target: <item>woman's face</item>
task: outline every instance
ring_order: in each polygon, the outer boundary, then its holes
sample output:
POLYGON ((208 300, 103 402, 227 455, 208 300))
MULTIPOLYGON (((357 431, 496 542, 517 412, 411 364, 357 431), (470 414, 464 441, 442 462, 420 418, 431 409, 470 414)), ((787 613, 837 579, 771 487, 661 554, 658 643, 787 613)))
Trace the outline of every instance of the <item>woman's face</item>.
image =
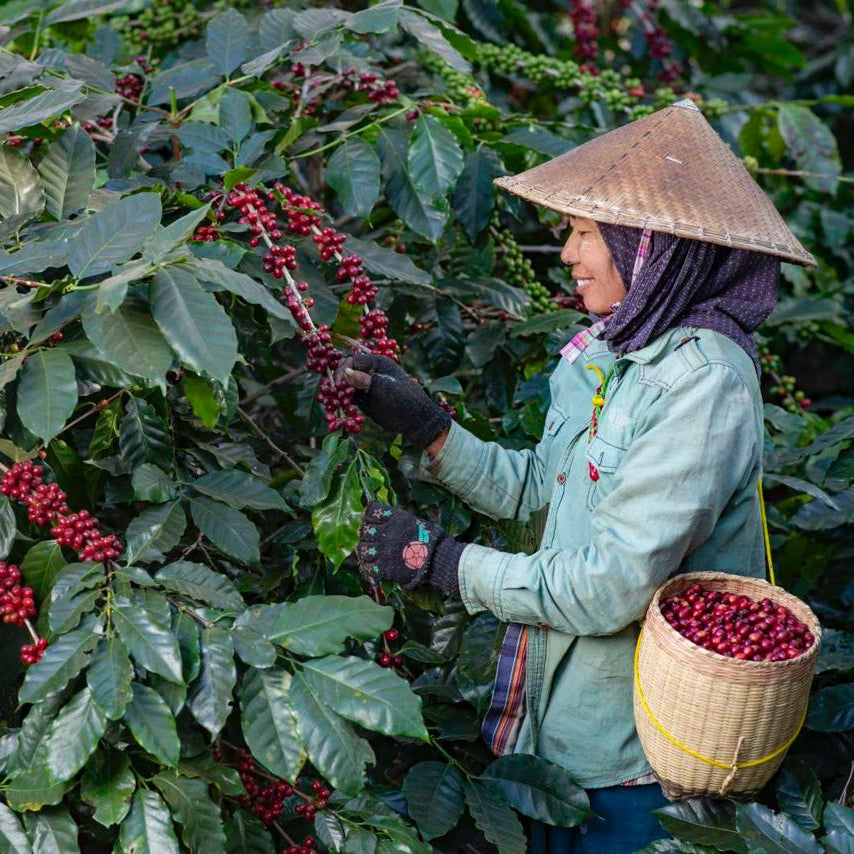
POLYGON ((570 215, 571 232, 561 252, 561 261, 571 268, 572 275, 578 284, 576 292, 581 296, 586 309, 591 312, 602 315, 611 313, 613 304, 623 300, 627 292, 595 220, 570 215))

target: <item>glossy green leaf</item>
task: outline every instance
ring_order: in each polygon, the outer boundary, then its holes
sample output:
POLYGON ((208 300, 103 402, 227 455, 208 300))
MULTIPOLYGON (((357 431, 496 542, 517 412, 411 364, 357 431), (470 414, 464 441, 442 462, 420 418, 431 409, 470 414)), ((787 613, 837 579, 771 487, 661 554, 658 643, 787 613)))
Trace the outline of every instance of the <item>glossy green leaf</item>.
POLYGON ((120 826, 119 850, 124 854, 179 854, 179 844, 173 828, 169 810, 161 797, 153 789, 138 789, 134 795, 132 809, 120 826))
POLYGON ((777 801, 781 810, 793 818, 805 831, 814 831, 820 827, 822 818, 823 804, 821 785, 810 765, 801 760, 789 760, 779 774, 777 786, 777 801))
POLYGON ((299 740, 297 729, 297 718, 289 703, 292 678, 287 671, 277 669, 257 670, 253 668, 247 671, 243 679, 240 695, 241 715, 241 724, 244 737, 254 757, 276 776, 292 781, 297 777, 306 759, 306 754, 299 740))
POLYGON ((103 710, 94 701, 91 691, 86 687, 72 698, 68 704, 60 711, 53 723, 47 742, 47 765, 50 776, 56 782, 63 782, 72 778, 85 764, 94 751, 106 728, 107 720, 103 710))
POLYGON ((576 826, 592 815, 587 794, 565 769, 554 763, 533 755, 513 754, 497 758, 483 771, 478 779, 485 780, 498 790, 512 807, 523 814, 550 825, 565 827, 576 826))
POLYGON ((56 805, 63 801, 64 796, 73 783, 69 781, 56 783, 51 780, 48 770, 44 762, 46 758, 46 752, 41 757, 42 761, 36 764, 30 769, 16 776, 5 789, 5 795, 7 804, 17 811, 38 810, 45 806, 56 805))
POLYGON ((13 507, 7 496, 0 496, 0 559, 5 559, 8 555, 12 547, 17 530, 17 525, 13 507))
POLYGON ((428 734, 421 713, 421 699, 413 693, 409 683, 387 668, 382 668, 374 662, 354 657, 330 656, 305 662, 303 668, 304 677, 312 686, 316 695, 340 715, 361 725, 367 729, 387 734, 428 740, 428 734))
POLYGON ((147 311, 138 306, 125 303, 114 312, 99 314, 92 310, 84 312, 82 319, 84 331, 97 350, 108 362, 131 374, 153 380, 165 385, 165 375, 172 363, 173 355, 171 348, 147 311))
POLYGON ((133 658, 146 669, 161 676, 167 680, 179 683, 183 682, 180 652, 175 637, 170 630, 164 628, 151 617, 146 611, 139 608, 126 598, 116 596, 113 618, 116 629, 133 658))
POLYGON ((369 743, 357 736, 352 726, 323 702, 302 674, 295 673, 289 694, 290 705, 297 717, 297 732, 311 762, 334 787, 348 794, 357 794, 365 785, 365 765, 376 761, 369 743))
POLYGON ((496 154, 491 149, 482 146, 466 156, 464 167, 454 189, 452 200, 452 205, 455 215, 464 228, 469 238, 473 243, 489 222, 495 204, 495 189, 492 180, 500 174, 501 164, 496 154))
POLYGON ((257 527, 241 512, 220 502, 202 496, 190 499, 190 509, 194 522, 201 532, 218 548, 226 554, 244 563, 255 563, 259 560, 260 536, 257 527))
POLYGON ((209 203, 178 218, 161 230, 156 232, 144 245, 142 254, 145 261, 155 263, 163 258, 174 249, 182 245, 191 238, 197 227, 204 222, 210 209, 209 203))
POLYGON ((305 468, 303 478, 300 487, 300 502, 303 507, 313 507, 322 502, 329 493, 334 475, 338 469, 346 460, 350 453, 350 448, 347 442, 340 442, 340 435, 336 432, 330 432, 324 437, 320 451, 305 468))
POLYGON ((186 372, 183 381, 184 394, 194 413, 205 427, 213 428, 219 419, 221 412, 219 403, 215 392, 211 385, 204 379, 195 374, 186 372))
POLYGON ((75 278, 82 279, 108 272, 138 252, 160 223, 161 213, 161 196, 155 192, 147 192, 119 199, 87 219, 69 246, 69 267, 75 278))
POLYGON ((454 184, 463 169, 464 159, 462 150, 454 135, 436 118, 427 114, 422 114, 415 123, 408 150, 407 167, 413 183, 418 192, 430 199, 445 195, 454 184))
POLYGON ((16 103, 0 110, 0 133, 8 131, 14 131, 35 125, 43 121, 55 117, 85 99, 85 94, 78 89, 64 91, 57 89, 52 89, 36 95, 28 100, 16 103))
POLYGON ((130 810, 132 796, 136 788, 136 779, 127 753, 111 749, 98 751, 87 765, 81 781, 80 794, 83 801, 94 808, 93 820, 106 827, 110 827, 122 821, 130 810))
POLYGON ((162 469, 168 469, 172 462, 172 448, 165 422, 159 417, 153 406, 139 398, 131 398, 128 402, 120 427, 119 444, 122 459, 129 469, 133 469, 142 464, 148 462, 157 465, 162 469))
MULTIPOLYGON (((0 148, 0 220, 16 220, 23 224, 28 220, 39 215, 45 206, 45 196, 43 187, 38 175, 28 159, 7 146, 0 148)), ((4 111, 0 110, 0 123, 2 123, 4 111)))
POLYGON ((747 847, 741 839, 736 826, 735 806, 727 800, 707 799, 689 799, 671 803, 664 807, 653 811, 664 829, 678 837, 702 845, 712 845, 721 849, 747 854, 747 847))
POLYGON ((135 500, 163 503, 174 499, 177 495, 176 484, 164 471, 157 466, 150 463, 144 463, 133 470, 132 481, 135 500))
POLYGON ((73 361, 63 349, 49 349, 32 354, 21 372, 18 386, 17 411, 22 423, 30 432, 48 442, 64 427, 66 421, 74 410, 78 397, 73 361))
POLYGON ((825 828, 828 832, 837 831, 843 832, 854 836, 854 809, 841 804, 829 802, 826 806, 824 812, 823 820, 825 828))
POLYGON ((35 544, 28 550, 21 563, 20 568, 23 579, 27 586, 32 588, 37 602, 43 602, 50 596, 51 588, 62 570, 67 565, 60 546, 54 541, 46 540, 35 544))
POLYGON ((380 276, 389 278, 393 280, 418 284, 430 284, 432 280, 431 275, 415 265, 408 255, 399 253, 390 248, 379 245, 374 240, 360 239, 348 234, 345 245, 347 249, 359 254, 362 258, 366 269, 380 276))
POLYGON ((135 681, 132 685, 133 696, 124 713, 124 720, 139 745, 165 765, 172 766, 177 764, 180 752, 180 742, 177 734, 175 720, 170 709, 157 692, 135 681))
POLYGON ((30 842, 20 823, 18 816, 4 803, 0 803, 0 849, 5 854, 32 854, 30 842))
POLYGON ((194 680, 200 671, 201 665, 200 638, 199 627, 195 620, 185 612, 180 610, 172 616, 172 630, 178 642, 181 655, 184 680, 188 684, 194 680))
POLYGON ((210 497, 236 508, 247 508, 257 510, 274 509, 283 511, 288 509, 284 500, 279 494, 262 482, 248 473, 236 469, 208 472, 192 484, 195 489, 210 497))
POLYGON ((463 57, 447 40, 440 29, 429 22, 414 10, 410 9, 402 9, 399 14, 400 27, 408 32, 419 44, 437 55, 455 70, 468 75, 471 70, 470 65, 463 57))
POLYGON ((526 839, 521 825, 515 813, 504 801, 498 791, 487 784, 472 781, 464 783, 465 799, 473 819, 488 841, 497 847, 499 854, 523 854, 527 849, 526 839))
POLYGON ((237 676, 234 660, 234 646, 228 629, 215 626, 207 627, 201 629, 201 669, 197 678, 190 687, 187 701, 187 705, 196 720, 214 737, 219 734, 231 710, 233 690, 236 684, 237 676))
POLYGON ((754 802, 747 804, 737 804, 736 809, 736 826, 749 852, 761 851, 765 854, 821 854, 822 850, 812 835, 803 830, 793 819, 783 813, 775 813, 761 803, 754 802))
POLYGON ((463 780, 458 772, 452 766, 436 762, 428 761, 418 763, 410 768, 403 783, 403 791, 406 797, 408 814, 415 822, 423 838, 427 840, 444 835, 456 826, 464 811, 464 801, 463 780))
POLYGON ((245 17, 235 9, 230 9, 209 20, 206 33, 206 53, 222 75, 228 75, 248 57, 249 43, 249 29, 245 17))
POLYGON ((155 777, 153 782, 168 803, 176 820, 181 826, 181 836, 185 846, 191 851, 203 851, 207 854, 225 854, 225 837, 222 819, 219 809, 209 798, 207 784, 200 780, 187 778, 171 772, 162 772, 155 777))
POLYGON ((68 0, 54 8, 46 18, 46 24, 50 25, 93 17, 115 10, 121 9, 125 4, 126 0, 68 0))
POLYGON ((361 485, 359 480, 357 460, 352 460, 344 476, 339 478, 332 491, 325 501, 315 506, 312 512, 312 524, 320 552, 331 560, 335 569, 339 568, 345 559, 352 553, 359 541, 358 529, 361 522, 361 514, 363 509, 361 485))
POLYGON ((821 732, 841 732, 854 729, 854 684, 849 682, 821 689, 811 696, 806 722, 808 728, 821 732))
POLYGON ((103 630, 103 624, 101 620, 91 616, 84 619, 80 627, 54 640, 45 650, 42 660, 28 669, 18 697, 20 703, 31 703, 42 700, 50 694, 61 689, 86 666, 103 630))
POLYGON ((250 626, 242 626, 234 625, 232 629, 232 637, 234 644, 235 652, 240 659, 251 666, 257 668, 269 668, 275 664, 277 656, 276 650, 273 644, 250 626))
POLYGON ((102 639, 92 658, 86 674, 87 683, 94 699, 110 721, 120 719, 132 697, 131 682, 133 678, 133 669, 127 649, 122 641, 117 636, 102 639))
POLYGON ((215 572, 204 565, 187 561, 179 561, 166 565, 156 573, 155 577, 165 588, 197 600, 212 607, 230 610, 242 610, 246 607, 241 596, 229 579, 221 573, 215 572))
POLYGON ((374 147, 358 136, 348 138, 337 147, 327 163, 326 174, 327 183, 335 190, 344 213, 357 218, 364 218, 370 213, 379 195, 380 181, 380 162, 374 147))
POLYGON ((778 112, 778 126, 789 152, 800 170, 814 174, 804 175, 804 182, 813 189, 835 194, 838 184, 835 177, 841 172, 841 162, 836 139, 831 131, 808 107, 791 104, 782 104, 778 112))
POLYGON ((145 560, 147 554, 165 554, 177 545, 186 527, 186 517, 179 501, 150 507, 130 522, 125 533, 127 546, 126 551, 128 564, 141 559, 145 560))
POLYGON ((185 363, 199 373, 205 372, 223 384, 227 384, 237 353, 237 339, 231 320, 213 296, 203 290, 193 273, 180 268, 165 268, 155 275, 151 288, 152 313, 158 326, 185 363))
POLYGON ((262 822, 255 815, 237 809, 232 815, 230 821, 226 823, 225 829, 227 842, 227 847, 230 852, 239 852, 247 854, 275 854, 276 850, 273 844, 270 833, 266 830, 262 822))
POLYGON ((84 207, 94 187, 95 181, 95 148, 91 138, 76 122, 64 131, 51 145, 45 157, 40 161, 38 169, 45 191, 47 211, 57 220, 64 220, 84 207))

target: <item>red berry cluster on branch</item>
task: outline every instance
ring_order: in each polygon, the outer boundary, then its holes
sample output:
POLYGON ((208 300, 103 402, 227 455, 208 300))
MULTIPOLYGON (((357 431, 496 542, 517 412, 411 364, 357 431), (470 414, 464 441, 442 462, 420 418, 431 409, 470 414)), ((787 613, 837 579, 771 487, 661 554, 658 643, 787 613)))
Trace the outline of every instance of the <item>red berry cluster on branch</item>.
POLYGON ((385 105, 395 102, 400 94, 397 84, 392 80, 382 81, 376 72, 363 72, 356 75, 357 70, 351 66, 341 71, 341 84, 346 90, 366 93, 369 100, 380 105, 385 105))
MULTIPOLYGON (((380 666, 385 668, 396 667, 402 667, 404 663, 404 657, 399 654, 393 654, 389 650, 378 654, 377 661, 380 666)), ((399 638, 399 633, 397 629, 391 628, 383 633, 383 637, 387 647, 389 642, 396 642, 399 638)))
POLYGON ((39 638, 34 643, 23 645, 20 650, 20 659, 23 664, 28 665, 37 663, 42 659, 44 652, 48 645, 48 641, 44 638, 39 638))
POLYGON ((138 101, 144 87, 144 79, 139 75, 133 73, 122 76, 116 80, 115 90, 117 94, 129 100, 138 101))
POLYGON ((583 69, 592 74, 598 74, 600 70, 591 62, 586 62, 596 58, 599 51, 598 41, 599 29, 596 22, 596 12, 595 5, 588 0, 571 0, 570 5, 570 18, 572 22, 575 38, 575 54, 577 58, 585 62, 583 69))
POLYGON ((219 233, 216 226, 198 226, 192 237, 192 240, 203 242, 214 242, 219 239, 219 233))
POLYGON ((815 639, 808 627, 783 605, 778 605, 768 598, 756 601, 745 595, 705 589, 695 582, 682 593, 666 597, 661 604, 661 613, 674 629, 697 645, 724 656, 741 660, 760 661, 780 661, 795 658, 811 648, 815 639))
POLYGON ((29 587, 20 587, 21 575, 19 567, 0 561, 0 605, 0 611, 4 623, 25 626, 25 621, 36 616, 36 611, 33 590, 29 587))
POLYGON ((659 5, 658 0, 647 0, 645 9, 640 0, 620 0, 620 5, 633 11, 640 22, 650 57, 662 61, 662 67, 658 78, 665 84, 673 83, 683 75, 683 69, 680 63, 669 59, 673 52, 673 44, 663 27, 654 20, 654 14, 658 11, 659 5))

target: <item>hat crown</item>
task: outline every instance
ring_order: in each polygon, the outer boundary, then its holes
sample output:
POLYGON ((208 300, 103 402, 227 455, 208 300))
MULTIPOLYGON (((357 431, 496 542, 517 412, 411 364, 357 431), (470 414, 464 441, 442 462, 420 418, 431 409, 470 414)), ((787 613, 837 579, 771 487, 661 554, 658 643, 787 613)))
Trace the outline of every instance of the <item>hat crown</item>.
POLYGON ((798 241, 765 193, 692 101, 686 99, 597 137, 545 163, 517 175, 498 178, 494 184, 528 200, 560 212, 616 224, 647 228, 698 240, 775 255, 798 264, 815 266, 815 259, 798 241))

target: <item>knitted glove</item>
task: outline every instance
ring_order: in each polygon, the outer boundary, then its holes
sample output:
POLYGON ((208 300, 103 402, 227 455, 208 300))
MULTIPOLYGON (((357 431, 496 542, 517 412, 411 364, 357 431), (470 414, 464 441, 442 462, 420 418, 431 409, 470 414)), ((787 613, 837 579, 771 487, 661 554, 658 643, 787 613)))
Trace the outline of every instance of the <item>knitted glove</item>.
POLYGON ((383 579, 393 580, 409 590, 428 583, 448 594, 459 594, 457 574, 460 557, 466 545, 456 541, 431 522, 423 520, 405 511, 372 500, 363 511, 357 555, 361 574, 373 584, 383 579))
POLYGON ((451 422, 451 416, 429 397, 417 382, 389 357, 370 354, 356 354, 345 359, 339 370, 344 379, 357 390, 354 396, 354 401, 364 413, 386 430, 401 434, 407 443, 419 448, 426 448, 451 422))

